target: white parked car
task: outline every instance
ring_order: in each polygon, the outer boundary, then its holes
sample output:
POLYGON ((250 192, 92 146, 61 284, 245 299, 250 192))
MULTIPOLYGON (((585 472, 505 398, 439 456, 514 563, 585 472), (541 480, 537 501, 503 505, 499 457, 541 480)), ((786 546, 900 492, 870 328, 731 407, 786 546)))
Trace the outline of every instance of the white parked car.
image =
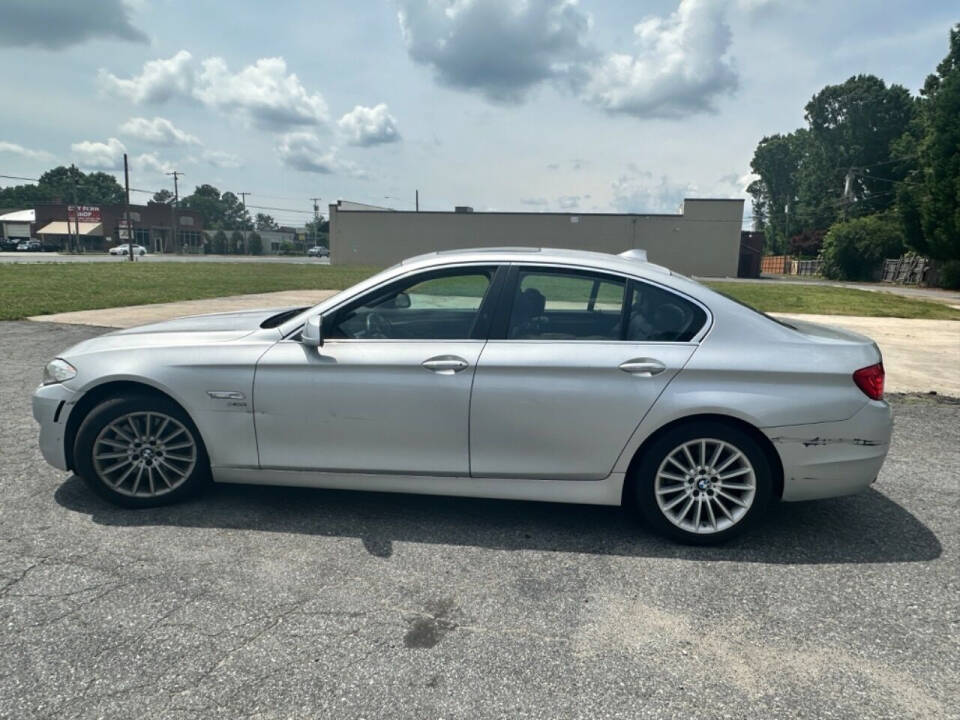
POLYGON ((129 244, 125 243, 111 248, 108 251, 110 255, 116 255, 129 256, 132 247, 132 252, 137 256, 143 256, 147 253, 146 248, 138 244, 129 244))
POLYGON ((72 347, 50 362, 33 400, 43 456, 58 469, 73 470, 105 498, 128 507, 152 506, 181 499, 216 481, 635 506, 654 529, 684 541, 702 543, 726 540, 760 518, 771 502, 833 497, 858 492, 874 482, 886 455, 892 430, 891 410, 882 397, 884 374, 879 351, 871 339, 816 324, 779 322, 681 276, 632 256, 519 248, 432 253, 403 262, 313 307, 196 316, 107 334, 72 347))
POLYGON ((317 245, 312 247, 307 250, 307 257, 329 257, 330 253, 327 247, 317 245))

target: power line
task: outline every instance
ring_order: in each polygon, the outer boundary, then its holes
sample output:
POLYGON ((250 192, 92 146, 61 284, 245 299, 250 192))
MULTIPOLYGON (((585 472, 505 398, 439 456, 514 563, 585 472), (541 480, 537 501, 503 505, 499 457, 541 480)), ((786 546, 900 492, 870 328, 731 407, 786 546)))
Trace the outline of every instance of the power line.
POLYGON ((288 208, 284 208, 267 206, 248 205, 245 207, 261 210, 269 210, 281 212, 289 212, 301 214, 308 214, 312 215, 313 211, 288 208))

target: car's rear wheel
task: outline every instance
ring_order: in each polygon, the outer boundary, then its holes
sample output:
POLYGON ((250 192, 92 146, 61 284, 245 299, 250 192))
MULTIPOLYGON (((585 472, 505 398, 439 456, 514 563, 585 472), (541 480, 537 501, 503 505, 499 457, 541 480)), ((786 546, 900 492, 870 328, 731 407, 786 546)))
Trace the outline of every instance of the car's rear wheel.
POLYGON ((773 483, 770 464, 763 450, 749 433, 720 421, 705 420, 683 424, 666 432, 645 448, 634 479, 634 499, 641 514, 651 527, 662 534, 690 544, 715 544, 732 538, 750 527, 763 515, 770 501, 773 483))
POLYGON ((175 502, 201 490, 209 482, 209 464, 204 446, 192 421, 176 404, 163 398, 147 396, 134 396, 109 400, 96 407, 84 420, 77 434, 74 449, 75 462, 78 473, 99 495, 116 504, 127 507, 151 507, 175 502))

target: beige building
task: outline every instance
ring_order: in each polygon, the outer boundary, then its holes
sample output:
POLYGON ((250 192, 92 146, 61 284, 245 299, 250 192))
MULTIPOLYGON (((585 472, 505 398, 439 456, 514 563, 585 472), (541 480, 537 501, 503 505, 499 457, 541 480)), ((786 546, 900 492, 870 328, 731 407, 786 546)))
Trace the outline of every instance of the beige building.
POLYGON ((649 260, 688 275, 723 277, 737 275, 744 200, 738 199, 685 199, 680 214, 586 214, 564 213, 473 212, 468 207, 456 212, 421 212, 397 211, 342 201, 330 207, 330 247, 332 263, 388 266, 410 256, 440 250, 477 247, 528 246, 590 250, 613 253, 635 248, 646 249, 649 260))

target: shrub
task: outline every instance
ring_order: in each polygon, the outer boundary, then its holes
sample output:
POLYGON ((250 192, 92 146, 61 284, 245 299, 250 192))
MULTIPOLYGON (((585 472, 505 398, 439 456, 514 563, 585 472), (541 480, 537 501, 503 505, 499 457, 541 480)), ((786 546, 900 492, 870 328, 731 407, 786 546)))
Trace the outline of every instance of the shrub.
POLYGON ((228 240, 224 230, 217 230, 212 239, 210 248, 210 252, 214 254, 226 254, 228 240))
POLYGON ((789 241, 790 250, 792 254, 803 257, 816 257, 821 250, 824 237, 826 233, 822 230, 804 230, 799 234, 792 236, 789 241))
POLYGON ((256 231, 250 233, 247 239, 248 252, 253 255, 263 255, 263 244, 261 236, 256 231))
POLYGON ((842 280, 871 280, 880 269, 884 259, 898 257, 904 252, 904 240, 898 223, 892 218, 885 215, 872 215, 834 224, 824 238, 822 255, 823 261, 822 274, 828 278, 842 280))
POLYGON ((960 260, 949 260, 944 262, 940 270, 940 288, 955 290, 960 289, 960 260))
POLYGON ((234 230, 231 235, 228 251, 233 254, 243 254, 244 236, 240 231, 234 230))

